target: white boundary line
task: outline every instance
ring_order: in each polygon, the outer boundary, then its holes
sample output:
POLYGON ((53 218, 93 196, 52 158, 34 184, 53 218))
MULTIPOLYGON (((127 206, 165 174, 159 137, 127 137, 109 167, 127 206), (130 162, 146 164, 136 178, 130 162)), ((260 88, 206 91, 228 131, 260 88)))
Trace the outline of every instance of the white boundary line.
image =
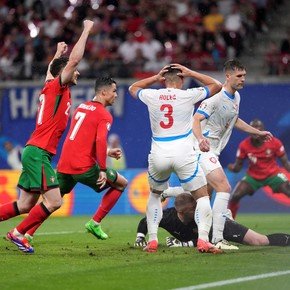
POLYGON ((244 282, 251 281, 273 277, 279 276, 286 275, 290 274, 290 270, 286 270, 288 271, 283 271, 273 272, 257 275, 252 276, 248 276, 234 279, 225 280, 209 283, 201 284, 193 286, 190 286, 182 288, 177 288, 173 290, 187 290, 206 289, 221 286, 239 283, 244 282))
MULTIPOLYGON (((82 233, 86 233, 86 231, 84 230, 82 231, 66 231, 54 232, 50 232, 36 233, 35 236, 39 236, 54 235, 62 235, 71 234, 82 233)), ((6 236, 6 234, 0 234, 0 236, 6 236)))

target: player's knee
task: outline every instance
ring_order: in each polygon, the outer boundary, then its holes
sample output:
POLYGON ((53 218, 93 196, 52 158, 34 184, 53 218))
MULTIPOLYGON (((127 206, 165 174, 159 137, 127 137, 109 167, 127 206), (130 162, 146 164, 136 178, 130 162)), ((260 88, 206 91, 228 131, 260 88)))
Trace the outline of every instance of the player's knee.
POLYGON ((227 180, 224 180, 220 182, 217 187, 216 191, 219 192, 226 192, 230 193, 232 189, 231 186, 227 180))
POLYGON ((34 204, 31 202, 27 203, 17 203, 18 209, 20 213, 21 214, 28 213, 32 208, 35 204, 34 204))
POLYGON ((113 184, 113 187, 121 191, 124 191, 128 184, 128 180, 122 176, 120 175, 117 180, 117 182, 113 184))
POLYGON ((259 246, 268 245, 268 238, 266 236, 262 235, 258 235, 252 238, 251 239, 249 242, 249 244, 255 246, 259 246))
POLYGON ((124 178, 123 177, 121 184, 119 185, 119 189, 122 191, 124 191, 128 184, 128 180, 124 178))
POLYGON ((53 212, 60 208, 63 202, 62 198, 61 197, 60 195, 59 197, 51 198, 46 199, 45 205, 51 213, 52 212, 53 212))

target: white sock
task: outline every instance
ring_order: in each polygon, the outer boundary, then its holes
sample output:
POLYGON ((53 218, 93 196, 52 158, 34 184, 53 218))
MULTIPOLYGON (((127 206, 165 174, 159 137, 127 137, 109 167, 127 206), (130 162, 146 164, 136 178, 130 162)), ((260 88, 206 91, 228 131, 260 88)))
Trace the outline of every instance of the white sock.
POLYGON ((198 227, 198 238, 199 238, 205 241, 209 241, 209 233, 212 223, 212 212, 210 204, 209 196, 205 196, 200 198, 196 201, 197 203, 195 213, 195 221, 198 227))
POLYGON ((99 225, 101 224, 93 219, 91 220, 93 221, 95 225, 99 225))
POLYGON ((161 202, 161 198, 159 194, 157 194, 150 192, 149 197, 147 204, 147 209, 146 213, 147 225, 148 231, 149 241, 156 240, 158 241, 157 232, 158 232, 158 228, 160 221, 162 218, 163 214, 161 202))
POLYGON ((14 232, 12 232, 14 236, 22 238, 23 237, 25 236, 20 233, 19 232, 15 227, 13 231, 14 232))
POLYGON ((212 209, 213 217, 213 223, 212 227, 213 227, 212 239, 212 243, 216 243, 222 240, 223 238, 223 232, 226 218, 225 215, 227 211, 229 199, 230 197, 230 193, 224 192, 217 192, 216 195, 212 209))
POLYGON ((181 187, 170 187, 163 192, 163 196, 167 198, 168 197, 175 197, 180 194, 183 193, 184 193, 184 189, 181 187))

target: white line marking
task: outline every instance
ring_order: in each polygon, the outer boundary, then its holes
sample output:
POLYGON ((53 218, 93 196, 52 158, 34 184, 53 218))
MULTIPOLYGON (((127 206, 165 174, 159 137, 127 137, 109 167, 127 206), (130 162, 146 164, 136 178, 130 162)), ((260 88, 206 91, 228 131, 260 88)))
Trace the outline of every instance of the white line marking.
POLYGON ((83 233, 87 233, 84 231, 61 231, 59 232, 50 232, 38 233, 34 234, 37 236, 37 235, 41 236, 48 235, 63 235, 70 234, 83 233))
POLYGON ((288 270, 286 271, 272 272, 258 275, 243 277, 234 279, 218 281, 216 282, 201 284, 193 286, 190 286, 182 288, 177 288, 173 290, 187 290, 206 289, 221 286, 239 283, 244 282, 251 281, 273 277, 279 276, 286 275, 290 274, 290 270, 288 270))
MULTIPOLYGON (((82 233, 86 233, 86 231, 84 230, 82 231, 68 231, 52 232, 36 233, 35 236, 39 236, 54 235, 62 235, 71 234, 82 233)), ((0 234, 0 236, 6 236, 6 234, 0 234)))

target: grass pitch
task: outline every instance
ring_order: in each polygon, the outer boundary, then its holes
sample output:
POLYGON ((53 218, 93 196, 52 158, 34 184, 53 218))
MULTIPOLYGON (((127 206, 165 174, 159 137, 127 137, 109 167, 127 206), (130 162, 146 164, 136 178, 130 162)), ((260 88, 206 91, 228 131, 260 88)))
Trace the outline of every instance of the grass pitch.
MULTIPOLYGON (((165 237, 169 235, 164 230, 160 230, 159 235, 160 246, 157 253, 149 254, 142 251, 142 249, 133 247, 137 225, 142 216, 108 216, 101 225, 105 232, 111 237, 105 241, 98 240, 92 235, 85 232, 84 225, 90 217, 50 218, 39 230, 34 241, 35 254, 29 255, 19 252, 16 247, 3 239, 0 240, 0 290, 13 289, 63 289, 90 289, 111 290, 174 289, 184 287, 191 289, 275 289, 283 290, 290 289, 290 274, 243 282, 236 280, 234 284, 213 287, 196 285, 221 281, 274 272, 290 270, 290 247, 257 247, 241 245, 239 251, 228 252, 221 255, 201 254, 192 248, 167 248, 165 244, 165 237)), ((263 234, 282 232, 290 233, 290 215, 274 215, 239 215, 237 221, 263 234)), ((5 233, 19 222, 19 217, 0 224, 0 234, 3 238, 5 233)))

